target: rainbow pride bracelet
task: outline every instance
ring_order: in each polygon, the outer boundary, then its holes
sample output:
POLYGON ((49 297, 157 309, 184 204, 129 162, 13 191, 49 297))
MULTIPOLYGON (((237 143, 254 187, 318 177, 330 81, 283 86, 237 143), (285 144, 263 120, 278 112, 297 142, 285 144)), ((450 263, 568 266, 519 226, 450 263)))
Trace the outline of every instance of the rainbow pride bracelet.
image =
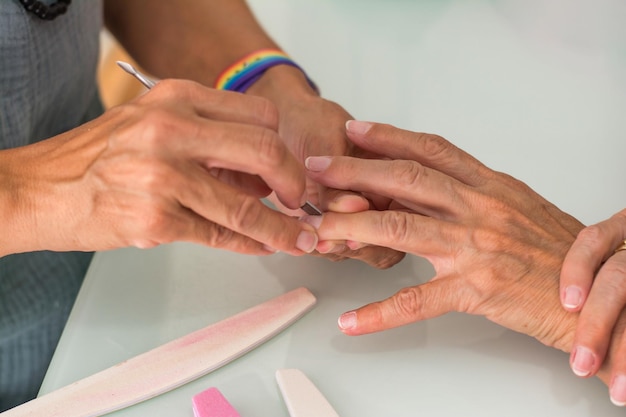
POLYGON ((224 70, 218 77, 215 83, 215 89, 235 91, 243 93, 255 82, 270 68, 279 65, 288 65, 299 69, 305 76, 310 86, 319 94, 319 90, 314 82, 308 77, 303 69, 299 66, 286 54, 280 50, 272 49, 263 49, 254 52, 242 58, 224 70))

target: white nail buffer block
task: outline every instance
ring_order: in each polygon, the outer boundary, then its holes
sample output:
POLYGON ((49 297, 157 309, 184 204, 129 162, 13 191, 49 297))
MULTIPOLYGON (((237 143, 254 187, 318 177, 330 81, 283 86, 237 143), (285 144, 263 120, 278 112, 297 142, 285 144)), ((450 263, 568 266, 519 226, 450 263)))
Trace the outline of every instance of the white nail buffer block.
POLYGON ((202 376, 228 363, 253 349, 288 327, 312 308, 317 299, 305 288, 299 288, 254 307, 222 321, 187 335, 100 372, 0 414, 3 417, 85 417, 102 415, 140 402, 171 390, 202 376))
POLYGON ((340 417, 323 395, 308 377, 301 371, 297 369, 281 369, 276 372, 276 379, 289 413, 291 417, 340 417))

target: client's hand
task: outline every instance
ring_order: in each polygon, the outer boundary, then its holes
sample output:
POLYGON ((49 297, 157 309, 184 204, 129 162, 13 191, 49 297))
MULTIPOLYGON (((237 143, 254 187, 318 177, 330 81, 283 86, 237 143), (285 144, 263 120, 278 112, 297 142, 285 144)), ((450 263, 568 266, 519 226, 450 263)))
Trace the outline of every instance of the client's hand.
MULTIPOLYGON (((436 276, 428 283, 403 289, 390 298, 344 314, 338 323, 345 333, 355 335, 379 331, 455 311, 481 315, 505 327, 534 337, 545 344, 569 352, 574 338, 577 315, 563 310, 559 297, 559 271, 568 249, 583 226, 580 222, 563 212, 516 179, 493 171, 440 137, 397 129, 387 125, 349 122, 348 135, 355 145, 392 160, 366 160, 347 157, 308 158, 309 176, 327 186, 383 195, 394 200, 395 210, 365 212, 350 214, 327 213, 322 219, 313 217, 307 220, 317 227, 320 239, 346 239, 389 247, 428 258, 436 270, 436 276)), ((626 386, 622 383, 611 391, 614 402, 626 401, 626 386)), ((623 316, 615 331, 621 335, 625 321, 623 316)), ((599 375, 608 383, 608 374, 603 370, 599 375)))

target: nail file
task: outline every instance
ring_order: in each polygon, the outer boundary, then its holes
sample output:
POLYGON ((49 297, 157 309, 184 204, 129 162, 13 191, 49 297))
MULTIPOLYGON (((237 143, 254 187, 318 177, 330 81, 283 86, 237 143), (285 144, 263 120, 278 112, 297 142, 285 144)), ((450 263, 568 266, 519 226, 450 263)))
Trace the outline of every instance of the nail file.
POLYGON ((299 288, 244 311, 236 315, 170 342, 105 370, 2 413, 1 417, 85 417, 98 416, 127 407, 171 390, 200 377, 224 365, 257 347, 291 325, 314 306, 316 299, 307 288, 299 288))
POLYGON ((192 399, 194 413, 194 417, 241 417, 239 413, 234 408, 227 400, 217 388, 213 387, 202 392, 194 396, 192 399))
MULTIPOLYGON (((145 86, 148 90, 153 88, 157 83, 148 77, 139 71, 132 65, 126 62, 122 61, 115 61, 124 71, 133 76, 145 86)), ((322 215, 322 212, 314 205, 310 202, 306 201, 304 205, 300 208, 309 215, 322 215)))
POLYGON ((276 372, 276 379, 289 413, 291 417, 340 417, 323 395, 318 389, 303 372, 297 369, 281 369, 276 372))

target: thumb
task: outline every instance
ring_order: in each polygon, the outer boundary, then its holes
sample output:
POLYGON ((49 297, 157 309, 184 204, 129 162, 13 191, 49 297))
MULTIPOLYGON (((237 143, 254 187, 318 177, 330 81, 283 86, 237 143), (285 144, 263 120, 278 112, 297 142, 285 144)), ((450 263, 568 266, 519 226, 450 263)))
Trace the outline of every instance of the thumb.
POLYGON ((366 305, 356 310, 350 311, 341 315, 338 321, 338 325, 342 332, 349 335, 358 335, 376 332, 389 329, 422 320, 436 317, 456 310, 457 298, 458 293, 451 286, 452 280, 439 278, 427 283, 412 287, 405 288, 385 300, 366 305))

